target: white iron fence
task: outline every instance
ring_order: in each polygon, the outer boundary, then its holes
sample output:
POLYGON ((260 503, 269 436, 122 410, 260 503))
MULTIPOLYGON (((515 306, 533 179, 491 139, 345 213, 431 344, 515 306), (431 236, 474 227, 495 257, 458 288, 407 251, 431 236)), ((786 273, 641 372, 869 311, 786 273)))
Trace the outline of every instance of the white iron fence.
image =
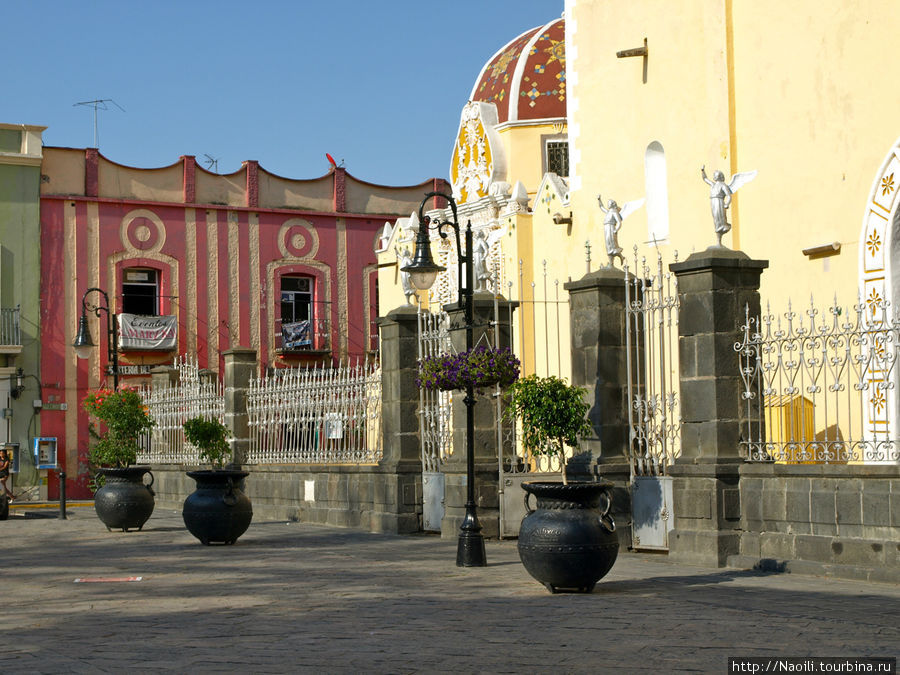
MULTIPOLYGON (((452 454, 452 417, 451 392, 431 390, 419 387, 419 424, 423 471, 428 472, 439 472, 442 461, 452 454)), ((445 312, 431 313, 418 308, 418 357, 420 361, 424 358, 453 352, 449 329, 449 315, 445 312)))
POLYGON ((835 303, 823 313, 818 311, 811 300, 804 317, 791 309, 777 318, 769 309, 763 317, 751 317, 747 309, 742 342, 734 346, 739 355, 746 417, 743 427, 742 450, 748 460, 796 463, 897 462, 900 458, 900 445, 897 438, 896 364, 900 348, 900 325, 885 302, 860 302, 847 312, 835 303))
POLYGON ((635 246, 633 272, 625 264, 626 286, 626 336, 630 440, 626 455, 630 463, 632 476, 663 476, 681 452, 681 425, 678 382, 679 370, 677 332, 679 303, 676 279, 672 273, 664 270, 661 256, 657 256, 657 270, 652 271, 644 257, 639 261, 635 246))
POLYGON ((247 406, 250 442, 247 464, 290 463, 341 464, 368 464, 378 462, 382 457, 381 434, 381 368, 375 362, 330 368, 302 368, 280 369, 253 380, 247 394, 247 406))
POLYGON ((195 465, 200 463, 198 450, 184 440, 183 423, 197 415, 224 422, 225 405, 222 384, 216 381, 202 382, 196 359, 185 356, 176 360, 175 367, 179 374, 177 384, 147 389, 141 392, 151 417, 156 423, 143 444, 144 448, 137 461, 164 464, 182 464, 195 465))

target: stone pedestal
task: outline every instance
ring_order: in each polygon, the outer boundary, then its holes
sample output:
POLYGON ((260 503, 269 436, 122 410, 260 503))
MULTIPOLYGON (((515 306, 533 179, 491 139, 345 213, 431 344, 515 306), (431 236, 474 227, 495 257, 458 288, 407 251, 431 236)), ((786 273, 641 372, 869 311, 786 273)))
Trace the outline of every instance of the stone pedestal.
MULTIPOLYGON (((497 434, 500 414, 495 398, 488 392, 476 395, 474 413, 475 502, 484 537, 499 537, 499 452, 497 434)), ((466 453, 466 419, 465 392, 457 391, 453 393, 453 452, 442 468, 445 478, 445 509, 441 524, 441 537, 456 538, 464 516, 467 490, 466 453)), ((476 292, 473 299, 474 311, 473 345, 484 344, 502 348, 511 346, 511 333, 509 323, 510 309, 516 304, 501 298, 497 300, 499 341, 494 339, 495 301, 493 294, 476 292)), ((455 303, 444 307, 450 316, 451 339, 455 350, 460 353, 466 349, 465 313, 463 304, 455 303)))
POLYGON ((372 530, 405 533, 422 531, 422 467, 417 410, 419 401, 419 391, 416 382, 418 367, 417 309, 410 305, 404 305, 377 319, 380 334, 382 379, 382 441, 383 455, 373 480, 374 501, 372 520, 372 530))
POLYGON ((239 468, 246 460, 250 445, 247 406, 247 394, 251 379, 258 374, 257 354, 255 350, 250 348, 237 347, 224 351, 224 376, 225 418, 224 423, 231 433, 232 464, 239 468))
POLYGON ((420 463, 419 426, 417 411, 419 400, 419 391, 416 382, 418 369, 417 312, 415 307, 408 305, 400 307, 377 319, 380 337, 382 378, 382 407, 383 463, 405 461, 415 461, 420 463))
MULTIPOLYGON (((572 371, 572 384, 587 389, 586 397, 591 406, 588 415, 595 434, 581 441, 581 453, 570 462, 569 473, 574 480, 593 480, 598 476, 614 484, 612 509, 624 547, 630 544, 631 527, 630 468, 624 453, 629 442, 628 353, 625 276, 622 270, 609 267, 589 273, 580 279, 563 285, 569 294, 572 371)), ((643 336, 638 332, 632 336, 631 352, 633 361, 643 336)))
POLYGON ((721 247, 713 247, 692 255, 683 262, 670 265, 678 280, 680 304, 679 323, 679 341, 682 426, 682 455, 672 466, 674 530, 670 536, 670 555, 677 561, 702 565, 723 566, 729 555, 738 554, 740 545, 740 504, 739 481, 742 384, 738 358, 733 346, 740 340, 747 305, 752 315, 759 313, 759 287, 761 271, 769 265, 767 261, 750 259, 745 253, 721 247))

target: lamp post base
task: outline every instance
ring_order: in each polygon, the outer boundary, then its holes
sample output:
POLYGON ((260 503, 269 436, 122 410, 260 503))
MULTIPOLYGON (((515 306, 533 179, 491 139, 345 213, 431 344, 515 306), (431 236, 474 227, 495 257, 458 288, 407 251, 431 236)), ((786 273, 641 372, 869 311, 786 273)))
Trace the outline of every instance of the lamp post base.
POLYGON ((467 504, 465 517, 461 526, 458 541, 457 560, 456 564, 460 567, 476 567, 487 566, 484 541, 481 531, 481 527, 476 515, 474 504, 467 504))
POLYGON ((457 560, 456 565, 460 567, 478 567, 487 566, 483 536, 479 533, 474 534, 461 532, 458 541, 457 560))

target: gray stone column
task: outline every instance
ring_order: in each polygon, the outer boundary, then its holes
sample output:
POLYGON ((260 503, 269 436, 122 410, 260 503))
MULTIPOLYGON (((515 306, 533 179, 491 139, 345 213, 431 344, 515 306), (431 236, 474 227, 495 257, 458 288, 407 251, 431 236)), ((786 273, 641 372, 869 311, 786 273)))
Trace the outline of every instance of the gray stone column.
POLYGON ((382 379, 382 414, 383 462, 413 461, 421 464, 419 437, 419 424, 417 413, 419 394, 416 382, 418 367, 417 309, 412 306, 402 306, 377 319, 380 336, 382 379))
POLYGON ((379 329, 382 376, 382 440, 383 456, 373 480, 373 512, 371 518, 371 530, 376 531, 407 533, 421 531, 422 495, 422 468, 418 414, 419 393, 416 381, 418 366, 417 309, 406 304, 377 319, 379 329))
MULTIPOLYGON (((630 538, 631 528, 630 468, 624 453, 629 442, 628 359, 625 273, 621 269, 601 268, 563 286, 569 293, 572 375, 572 384, 587 389, 586 399, 591 404, 588 414, 595 436, 581 440, 581 454, 574 457, 569 466, 569 474, 576 480, 593 480, 600 478, 613 482, 613 512, 621 537, 630 538)), ((633 360, 643 335, 634 334, 631 346, 633 360)))
POLYGON ((157 389, 172 386, 178 383, 179 377, 179 370, 171 366, 162 365, 152 368, 150 372, 151 378, 151 389, 157 389))
POLYGON ((674 530, 670 537, 670 554, 675 560, 704 565, 723 566, 729 555, 740 553, 740 513, 739 478, 742 380, 734 344, 739 342, 747 304, 752 315, 759 313, 759 278, 768 261, 751 259, 741 251, 712 247, 670 267, 677 277, 681 307, 679 313, 679 344, 682 427, 682 455, 672 466, 674 530))
MULTIPOLYGON (((499 537, 499 463, 497 433, 499 422, 496 401, 490 394, 476 394, 477 400, 473 410, 474 415, 475 501, 483 537, 499 537)), ((441 527, 442 537, 456 538, 465 513, 466 491, 466 407, 464 403, 465 392, 455 391, 453 395, 453 455, 444 463, 445 487, 445 511, 441 527)), ((473 344, 488 344, 499 347, 511 347, 511 332, 509 324, 510 308, 516 304, 502 298, 498 300, 499 344, 494 343, 494 296, 489 293, 476 293, 473 298, 474 306, 473 344)), ((455 350, 464 352, 466 341, 464 304, 454 303, 444 307, 450 316, 451 339, 455 350)))
POLYGON ((225 426, 231 431, 232 465, 239 466, 245 462, 249 451, 249 430, 246 398, 251 379, 258 374, 257 355, 255 349, 237 347, 224 352, 224 374, 225 426))
MULTIPOLYGON (((564 286, 569 292, 572 369, 572 384, 587 389, 587 398, 591 406, 588 414, 595 433, 594 437, 583 441, 582 448, 585 452, 583 465, 622 463, 629 436, 628 401, 628 384, 625 296, 625 276, 622 270, 608 268, 589 273, 579 280, 567 282, 564 286)), ((632 352, 636 351, 637 345, 633 343, 632 352)))

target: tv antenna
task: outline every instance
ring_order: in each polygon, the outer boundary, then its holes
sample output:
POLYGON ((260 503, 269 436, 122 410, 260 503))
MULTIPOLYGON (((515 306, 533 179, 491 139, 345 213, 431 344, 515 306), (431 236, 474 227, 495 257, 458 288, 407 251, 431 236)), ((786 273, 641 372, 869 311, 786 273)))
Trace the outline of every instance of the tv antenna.
POLYGON ((123 112, 126 112, 121 106, 112 99, 97 99, 95 100, 80 102, 73 104, 73 106, 89 106, 93 107, 93 127, 94 135, 93 148, 99 148, 98 114, 98 110, 110 110, 106 103, 111 103, 117 107, 123 112))
POLYGON ((207 169, 213 172, 218 174, 218 162, 219 158, 214 158, 208 154, 204 154, 205 160, 203 160, 206 165, 207 169))

